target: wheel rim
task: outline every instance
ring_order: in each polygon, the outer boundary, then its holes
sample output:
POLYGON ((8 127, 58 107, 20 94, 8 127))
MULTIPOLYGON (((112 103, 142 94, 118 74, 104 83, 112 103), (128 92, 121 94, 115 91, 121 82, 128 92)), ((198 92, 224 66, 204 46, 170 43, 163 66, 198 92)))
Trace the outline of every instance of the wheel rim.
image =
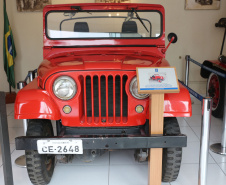
POLYGON ((213 103, 212 107, 214 111, 216 109, 219 103, 220 93, 220 88, 219 79, 217 75, 213 74, 210 78, 208 83, 208 87, 207 91, 209 96, 212 97, 213 103))

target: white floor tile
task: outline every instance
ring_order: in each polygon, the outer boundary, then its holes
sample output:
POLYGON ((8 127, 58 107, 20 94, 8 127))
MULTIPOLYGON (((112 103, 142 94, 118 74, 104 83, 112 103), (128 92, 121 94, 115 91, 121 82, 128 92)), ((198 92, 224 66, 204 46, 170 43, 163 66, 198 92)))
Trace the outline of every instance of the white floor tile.
POLYGON ((185 120, 187 121, 188 125, 192 127, 193 126, 199 126, 200 127, 201 126, 202 116, 200 115, 194 115, 191 117, 186 117, 185 120))
POLYGON ((12 127, 17 128, 23 128, 23 120, 19 119, 14 119, 14 116, 8 116, 7 119, 8 123, 8 127, 10 128, 14 128, 12 127))
POLYGON ((14 112, 14 104, 6 104, 6 109, 7 115, 12 115, 14 112))
POLYGON ((201 104, 193 104, 192 107, 192 115, 202 115, 202 109, 201 104))
MULTIPOLYGON (((16 158, 23 154, 23 151, 18 151, 14 150, 11 156, 12 165, 13 177, 14 185, 31 185, 31 183, 28 177, 27 170, 26 168, 21 168, 16 166, 14 162, 16 158)), ((5 184, 1 182, 3 182, 3 178, 2 179, 1 177, 3 177, 3 171, 2 167, 0 167, 0 184, 1 185, 5 184)))
POLYGON ((19 136, 24 136, 24 129, 22 128, 18 128, 12 127, 14 128, 8 128, 9 132, 9 139, 11 144, 14 144, 15 142, 15 138, 19 136))
POLYGON ((0 166, 0 185, 4 185, 4 179, 3 170, 3 166, 0 166))
MULTIPOLYGON (((210 131, 210 141, 213 142, 221 142, 222 131, 222 127, 220 126, 211 126, 210 131)), ((201 132, 201 127, 191 127, 192 129, 198 137, 199 138, 200 138, 201 132)))
POLYGON ((216 118, 212 116, 211 119, 211 126, 220 126, 221 127, 223 123, 223 119, 216 118))
POLYGON ((198 142, 199 140, 199 139, 190 127, 181 127, 180 129, 182 134, 188 135, 187 136, 187 142, 198 142))
POLYGON ((60 166, 56 165, 53 176, 51 181, 48 185, 70 185, 74 184, 83 185, 88 185, 92 184, 97 185, 108 185, 108 172, 109 166, 101 166, 99 165, 95 166, 87 165, 69 166, 71 165, 60 166))
POLYGON ((201 101, 197 100, 194 96, 190 95, 192 103, 195 105, 199 105, 200 104, 201 106, 201 101))
MULTIPOLYGON (((187 122, 189 125, 189 126, 193 127, 198 126, 200 127, 201 126, 202 116, 201 114, 193 114, 193 116, 192 117, 188 117, 184 118, 187 122)), ((211 127, 217 126, 221 127, 223 122, 223 120, 221 119, 216 118, 212 116, 211 117, 211 127)))
POLYGON ((226 176, 226 163, 220 163, 218 164, 225 174, 226 176))
POLYGON ((147 164, 147 162, 144 162, 140 163, 136 161, 135 162, 134 154, 134 150, 116 150, 118 151, 114 151, 110 152, 110 165, 132 165, 147 164))
POLYGON ((109 185, 128 185, 126 184, 133 185, 146 185, 148 181, 148 165, 112 165, 110 166, 109 185))
MULTIPOLYGON (((187 147, 183 148, 183 152, 182 161, 183 164, 198 164, 199 162, 199 156, 200 146, 200 142, 192 142, 188 143, 187 147)), ((213 156, 209 155, 208 162, 208 163, 212 163, 214 164, 215 162, 212 157, 213 156)))
POLYGON ((177 118, 179 126, 182 127, 188 127, 189 126, 185 119, 183 117, 179 117, 177 118))
MULTIPOLYGON (((109 185, 147 185, 148 183, 148 166, 147 164, 145 165, 110 165, 110 166, 109 185)), ((169 185, 169 183, 162 183, 162 185, 169 185)))
MULTIPOLYGON (((177 180, 176 181, 171 183, 171 185, 198 185, 198 164, 182 164, 179 176, 177 180)), ((225 185, 226 179, 226 177, 222 170, 221 170, 217 164, 209 164, 208 167, 207 181, 207 185, 215 185, 213 184, 221 185, 225 185)))
POLYGON ((32 185, 32 184, 29 179, 28 175, 27 170, 26 168, 22 168, 15 166, 13 166, 13 177, 14 185, 32 185))

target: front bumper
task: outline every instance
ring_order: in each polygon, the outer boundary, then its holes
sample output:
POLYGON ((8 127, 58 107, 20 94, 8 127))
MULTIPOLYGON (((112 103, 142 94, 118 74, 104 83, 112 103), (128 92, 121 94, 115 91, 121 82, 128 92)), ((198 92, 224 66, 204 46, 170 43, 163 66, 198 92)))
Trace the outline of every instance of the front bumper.
POLYGON ((18 137, 15 139, 16 143, 16 149, 19 150, 37 150, 37 140, 49 140, 47 139, 56 140, 82 140, 83 145, 83 149, 128 149, 149 148, 167 148, 182 147, 186 147, 187 145, 187 136, 183 135, 164 136, 158 135, 153 136, 135 135, 120 135, 122 136, 116 135, 111 135, 101 136, 91 135, 87 136, 81 135, 75 135, 71 136, 65 136, 43 137, 18 137))

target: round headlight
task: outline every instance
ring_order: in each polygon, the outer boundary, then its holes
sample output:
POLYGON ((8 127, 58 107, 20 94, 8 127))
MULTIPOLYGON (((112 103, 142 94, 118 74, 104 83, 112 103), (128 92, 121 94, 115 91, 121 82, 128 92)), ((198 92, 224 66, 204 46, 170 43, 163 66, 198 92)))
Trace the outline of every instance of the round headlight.
POLYGON ((138 94, 138 88, 137 81, 137 77, 135 77, 131 80, 130 85, 130 91, 134 98, 135 97, 137 99, 144 99, 148 97, 150 95, 148 94, 138 94))
POLYGON ((58 77, 55 81, 53 87, 53 91, 56 96, 60 99, 64 100, 68 100, 74 97, 77 91, 77 87, 76 83, 71 77, 65 76, 60 76, 62 77, 58 77))

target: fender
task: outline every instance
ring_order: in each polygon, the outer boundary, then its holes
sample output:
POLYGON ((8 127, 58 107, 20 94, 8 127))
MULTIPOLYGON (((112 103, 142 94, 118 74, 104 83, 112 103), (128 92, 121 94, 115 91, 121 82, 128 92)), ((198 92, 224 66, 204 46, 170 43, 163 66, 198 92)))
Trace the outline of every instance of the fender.
POLYGON ((37 78, 34 79, 34 80, 18 92, 15 103, 15 119, 44 119, 57 120, 61 119, 61 115, 59 111, 59 109, 57 105, 50 96, 47 91, 43 90, 38 87, 37 78))
POLYGON ((192 106, 191 102, 190 95, 187 89, 179 83, 180 92, 178 93, 173 93, 165 94, 164 99, 164 117, 191 117, 192 115, 192 106))
MULTIPOLYGON (((164 95, 164 117, 191 117, 192 115, 192 106, 189 92, 188 91, 184 86, 179 83, 180 92, 178 93, 169 93, 164 95)), ((149 119, 149 108, 146 113, 146 119, 149 119)))

